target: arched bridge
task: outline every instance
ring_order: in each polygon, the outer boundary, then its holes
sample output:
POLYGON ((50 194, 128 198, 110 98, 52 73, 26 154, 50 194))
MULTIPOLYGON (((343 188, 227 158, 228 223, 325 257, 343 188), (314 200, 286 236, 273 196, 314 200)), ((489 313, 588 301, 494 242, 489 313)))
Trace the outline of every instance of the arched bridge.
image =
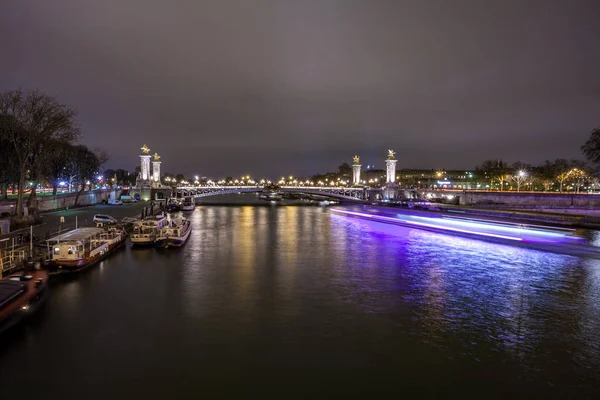
MULTIPOLYGON (((366 191, 362 188, 326 187, 290 186, 283 186, 276 190, 281 193, 292 193, 312 195, 338 199, 343 200, 357 201, 361 202, 365 201, 366 191)), ((256 186, 217 186, 195 187, 191 186, 189 187, 178 187, 174 190, 174 194, 178 197, 186 197, 199 198, 229 194, 262 192, 266 189, 256 186)))

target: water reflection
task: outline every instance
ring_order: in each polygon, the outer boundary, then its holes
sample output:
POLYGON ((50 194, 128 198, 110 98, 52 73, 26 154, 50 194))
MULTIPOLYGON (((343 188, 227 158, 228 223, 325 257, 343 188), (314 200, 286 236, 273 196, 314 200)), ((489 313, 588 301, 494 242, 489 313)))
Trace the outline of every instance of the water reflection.
POLYGON ((215 397, 232 392, 255 393, 278 382, 299 396, 355 394, 357 385, 367 393, 393 393, 399 386, 418 385, 422 394, 461 393, 467 388, 486 387, 484 394, 518 391, 521 385, 532 385, 538 395, 586 396, 599 387, 600 353, 600 261, 559 255, 331 215, 320 207, 225 207, 201 206, 189 215, 193 225, 192 235, 183 249, 126 249, 104 261, 102 270, 95 268, 72 279, 56 282, 43 321, 29 331, 26 340, 17 338, 0 356, 1 369, 0 384, 7 398, 16 396, 29 382, 25 370, 37 377, 32 396, 70 397, 72 390, 105 398, 128 391, 136 397, 172 394, 174 380, 180 392, 202 391, 215 397))
MULTIPOLYGON (((460 344, 462 354, 478 359, 490 351, 512 354, 519 361, 532 363, 532 355, 542 347, 547 351, 549 332, 562 332, 570 337, 580 337, 583 333, 577 327, 582 324, 589 333, 597 327, 600 315, 596 307, 600 285, 597 261, 585 261, 594 265, 586 274, 581 274, 582 260, 578 258, 477 241, 361 220, 332 217, 332 224, 349 232, 355 244, 360 242, 360 249, 354 261, 361 260, 363 267, 359 274, 353 269, 345 269, 343 279, 354 289, 343 298, 351 299, 356 307, 369 312, 393 313, 408 307, 411 320, 419 327, 407 330, 437 348, 444 349, 460 344), (594 293, 588 298, 573 298, 574 293, 594 293), (393 270, 385 271, 386 265, 397 265, 393 270), (584 313, 581 308, 583 304, 592 307, 584 313)), ((551 339, 569 348, 573 343, 559 337, 551 339)), ((597 360, 586 358, 587 367, 600 366, 597 360)), ((596 355, 600 354, 598 347, 583 346, 596 355)), ((561 360, 565 353, 553 349, 554 356, 561 360)), ((585 339, 599 343, 589 336, 585 339)))

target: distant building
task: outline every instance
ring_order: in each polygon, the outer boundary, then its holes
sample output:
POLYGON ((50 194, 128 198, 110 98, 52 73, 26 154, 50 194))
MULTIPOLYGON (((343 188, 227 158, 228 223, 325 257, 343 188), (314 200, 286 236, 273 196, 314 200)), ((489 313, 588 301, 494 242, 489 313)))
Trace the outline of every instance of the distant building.
POLYGON ((475 189, 481 187, 481 183, 476 181, 473 172, 463 170, 423 169, 402 169, 398 171, 400 183, 405 187, 410 188, 422 187, 423 188, 441 188, 464 189, 475 189))

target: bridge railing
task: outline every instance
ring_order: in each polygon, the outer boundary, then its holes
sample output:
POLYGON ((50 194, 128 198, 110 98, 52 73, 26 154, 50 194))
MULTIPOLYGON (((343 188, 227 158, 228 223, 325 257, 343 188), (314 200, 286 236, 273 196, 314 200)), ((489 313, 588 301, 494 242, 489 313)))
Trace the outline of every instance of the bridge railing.
MULTIPOLYGON (((231 185, 221 186, 216 185, 214 186, 201 186, 199 187, 195 186, 177 187, 176 190, 194 191, 211 190, 245 189, 260 190, 264 189, 264 187, 259 185, 243 185, 229 186, 231 185)), ((284 185, 279 187, 282 189, 300 189, 323 190, 336 190, 357 191, 361 191, 365 190, 362 187, 358 188, 354 187, 336 186, 288 186, 284 185)))
MULTIPOLYGON (((354 200, 363 200, 364 196, 364 188, 353 188, 332 186, 328 187, 322 186, 281 186, 278 190, 285 192, 299 192, 316 195, 324 195, 341 199, 354 200)), ((226 194, 257 192, 261 192, 264 188, 260 186, 219 186, 197 187, 179 187, 177 191, 188 192, 191 197, 198 198, 226 194)))
POLYGON ((204 191, 200 193, 197 193, 193 195, 192 196, 196 198, 212 196, 216 195, 229 194, 233 194, 242 192, 244 193, 261 191, 260 190, 259 188, 250 189, 238 188, 233 189, 229 188, 229 189, 214 190, 208 191, 204 191))
POLYGON ((364 200, 363 195, 364 191, 360 188, 338 188, 332 187, 328 188, 318 187, 305 187, 282 187, 281 191, 288 192, 296 192, 296 191, 308 194, 324 196, 356 201, 359 200, 364 200))

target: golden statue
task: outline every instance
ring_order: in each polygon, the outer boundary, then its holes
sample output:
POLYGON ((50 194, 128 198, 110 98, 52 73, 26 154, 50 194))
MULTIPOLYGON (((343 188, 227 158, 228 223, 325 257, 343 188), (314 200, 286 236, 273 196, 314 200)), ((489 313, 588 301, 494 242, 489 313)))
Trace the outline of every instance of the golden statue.
POLYGON ((153 157, 154 157, 153 161, 156 162, 158 162, 160 159, 160 155, 159 157, 158 153, 155 153, 153 157))
POLYGON ((358 155, 355 155, 353 158, 353 163, 357 165, 360 163, 360 159, 358 155))
POLYGON ((395 159, 395 155, 396 153, 392 150, 388 150, 388 157, 387 159, 391 160, 395 159))
POLYGON ((147 144, 143 144, 142 148, 141 146, 142 154, 144 155, 148 155, 150 153, 150 149, 145 145, 147 144))

